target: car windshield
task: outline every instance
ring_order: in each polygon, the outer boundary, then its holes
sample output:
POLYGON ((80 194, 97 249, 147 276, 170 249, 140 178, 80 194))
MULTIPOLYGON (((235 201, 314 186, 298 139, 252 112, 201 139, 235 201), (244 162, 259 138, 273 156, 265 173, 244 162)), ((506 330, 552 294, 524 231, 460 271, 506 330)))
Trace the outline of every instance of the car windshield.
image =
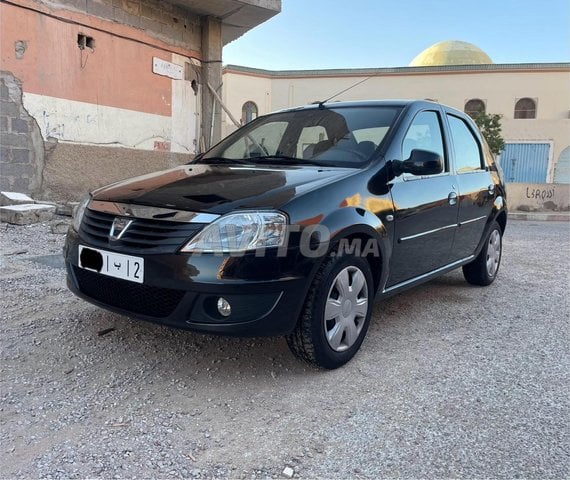
POLYGON ((238 130, 200 157, 197 163, 222 164, 233 163, 287 165, 309 165, 358 168, 367 163, 383 141, 399 113, 400 108, 375 106, 367 107, 327 107, 322 108, 306 109, 277 113, 261 117, 238 130))

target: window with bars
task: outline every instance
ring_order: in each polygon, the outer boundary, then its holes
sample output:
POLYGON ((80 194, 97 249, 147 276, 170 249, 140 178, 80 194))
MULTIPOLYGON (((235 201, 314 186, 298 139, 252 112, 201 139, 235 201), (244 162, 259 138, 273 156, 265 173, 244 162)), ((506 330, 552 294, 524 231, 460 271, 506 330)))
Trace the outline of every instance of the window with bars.
POLYGON ((517 101, 515 105, 514 118, 517 119, 536 119, 536 100, 529 98, 522 98, 517 101))

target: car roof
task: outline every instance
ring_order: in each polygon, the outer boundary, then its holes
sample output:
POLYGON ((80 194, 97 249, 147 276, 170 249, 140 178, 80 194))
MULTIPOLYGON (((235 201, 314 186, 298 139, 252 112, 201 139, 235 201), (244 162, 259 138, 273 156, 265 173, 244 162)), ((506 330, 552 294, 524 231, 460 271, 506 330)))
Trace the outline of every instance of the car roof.
MULTIPOLYGON (((404 107, 414 105, 439 105, 439 103, 428 100, 423 100, 387 99, 385 100, 374 100, 352 101, 333 101, 321 104, 326 108, 339 108, 362 107, 404 107)), ((281 112, 317 109, 322 105, 317 102, 311 104, 283 109, 278 111, 281 112)))

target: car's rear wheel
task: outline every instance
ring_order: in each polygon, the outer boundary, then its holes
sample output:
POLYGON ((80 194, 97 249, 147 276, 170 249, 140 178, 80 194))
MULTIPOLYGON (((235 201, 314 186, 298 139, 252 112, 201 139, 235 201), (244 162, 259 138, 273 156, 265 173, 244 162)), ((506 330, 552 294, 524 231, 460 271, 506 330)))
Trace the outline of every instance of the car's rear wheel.
POLYGON ((329 369, 338 368, 347 362, 356 354, 362 343, 369 325, 373 301, 373 280, 368 262, 364 259, 351 255, 336 258, 332 256, 324 262, 312 283, 300 317, 294 330, 287 338, 288 346, 296 356, 316 366, 329 369))
POLYGON ((486 286, 491 284, 495 279, 499 269, 502 253, 502 233, 501 228, 497 222, 494 222, 486 238, 486 242, 481 251, 474 261, 464 266, 463 267, 463 273, 466 280, 470 283, 475 285, 486 286))

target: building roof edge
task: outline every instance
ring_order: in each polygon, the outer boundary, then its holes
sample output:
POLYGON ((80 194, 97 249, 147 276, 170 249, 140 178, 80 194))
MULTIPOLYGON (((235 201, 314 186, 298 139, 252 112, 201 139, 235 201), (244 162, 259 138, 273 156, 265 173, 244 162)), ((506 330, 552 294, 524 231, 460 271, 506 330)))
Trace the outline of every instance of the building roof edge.
POLYGON ((528 71, 551 71, 555 70, 564 71, 570 71, 570 62, 553 62, 551 63, 519 63, 497 64, 469 65, 426 66, 418 67, 408 67, 358 68, 336 69, 294 70, 269 70, 230 64, 224 65, 224 71, 248 74, 278 78, 281 77, 303 77, 326 76, 361 75, 404 74, 419 74, 452 72, 456 73, 487 72, 528 71))

